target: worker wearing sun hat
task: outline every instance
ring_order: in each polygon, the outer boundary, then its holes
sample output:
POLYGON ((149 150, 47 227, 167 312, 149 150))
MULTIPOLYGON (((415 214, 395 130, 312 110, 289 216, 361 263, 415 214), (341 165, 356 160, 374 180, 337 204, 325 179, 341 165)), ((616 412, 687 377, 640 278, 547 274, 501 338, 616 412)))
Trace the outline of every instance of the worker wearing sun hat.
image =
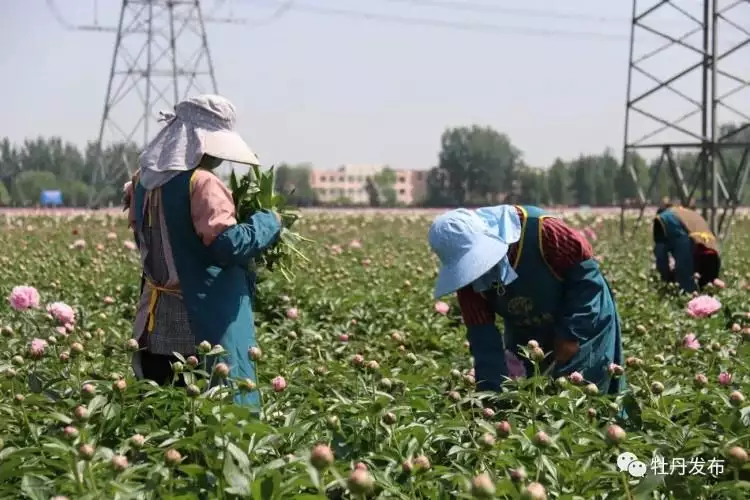
POLYGON ((677 282, 683 291, 690 293, 702 288, 718 279, 721 267, 720 250, 716 237, 705 219, 695 211, 665 202, 658 210, 653 222, 654 253, 657 271, 664 282, 677 282), (674 260, 674 269, 670 268, 669 260, 670 254, 674 260), (694 278, 696 272, 699 279, 694 278))
MULTIPOLYGON (((178 361, 173 352, 185 357, 198 353, 197 346, 205 341, 214 346, 221 345, 223 353, 209 358, 209 369, 218 362, 225 362, 230 368, 229 377, 257 382, 254 363, 249 357, 248 349, 256 345, 251 301, 256 278, 248 270, 248 264, 256 256, 274 243, 281 229, 278 215, 272 212, 258 212, 246 221, 237 221, 231 192, 212 171, 224 161, 250 165, 258 165, 258 158, 235 130, 235 108, 226 98, 213 95, 202 95, 184 100, 175 106, 175 113, 162 115, 166 125, 140 155, 140 168, 126 189, 126 202, 143 269, 142 290, 132 334, 142 348, 133 356, 133 367, 137 376, 168 384, 172 382, 171 363, 178 361)), ((261 410, 258 391, 243 390, 235 394, 235 402, 261 410)))
MULTIPOLYGON (((428 233, 429 244, 440 260, 441 266, 434 291, 435 299, 457 292, 460 309, 467 328, 471 352, 474 359, 477 383, 480 390, 498 390, 508 375, 504 349, 520 356, 520 348, 532 340, 537 341, 544 352, 549 354, 542 363, 542 370, 556 377, 578 371, 588 381, 596 384, 601 392, 616 393, 624 386, 624 379, 618 376, 611 364, 623 366, 619 320, 613 297, 595 259, 590 244, 577 232, 558 219, 547 215, 537 207, 502 205, 474 210, 456 209, 437 217, 428 233), (504 339, 495 326, 496 314, 504 318, 504 339)), ((532 364, 524 360, 528 373, 532 364)))

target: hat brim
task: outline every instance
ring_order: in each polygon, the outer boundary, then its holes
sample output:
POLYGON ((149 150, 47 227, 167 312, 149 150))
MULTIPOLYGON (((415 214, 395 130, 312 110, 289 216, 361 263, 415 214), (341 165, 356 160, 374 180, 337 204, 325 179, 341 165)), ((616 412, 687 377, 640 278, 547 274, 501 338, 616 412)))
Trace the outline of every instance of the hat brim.
POLYGON ((469 251, 460 259, 454 263, 441 267, 434 291, 434 298, 438 299, 454 292, 472 283, 490 270, 504 258, 508 251, 509 245, 499 240, 486 235, 480 235, 469 251))
POLYGON ((235 132, 226 130, 210 131, 203 130, 201 134, 203 153, 226 161, 253 166, 260 165, 259 161, 256 155, 243 139, 235 132))

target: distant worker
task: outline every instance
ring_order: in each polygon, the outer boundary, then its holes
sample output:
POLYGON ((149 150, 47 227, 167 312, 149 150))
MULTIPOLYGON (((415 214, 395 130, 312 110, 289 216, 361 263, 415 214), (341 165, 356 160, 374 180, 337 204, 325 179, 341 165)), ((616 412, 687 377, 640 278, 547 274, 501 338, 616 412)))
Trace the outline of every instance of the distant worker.
MULTIPOLYGON (((467 327, 471 353, 474 359, 477 385, 480 390, 499 390, 508 373, 505 349, 518 356, 519 348, 534 339, 547 356, 541 363, 542 372, 558 377, 578 372, 584 380, 596 384, 602 393, 616 393, 624 388, 624 379, 620 377, 623 360, 619 319, 612 293, 593 255, 591 245, 575 230, 536 207, 502 205, 475 210, 456 209, 439 216, 433 223, 428 233, 429 244, 442 262, 434 293, 437 298, 456 292, 462 315, 467 327), (504 336, 500 335, 495 325, 496 314, 504 318, 504 336)), ((532 374, 530 362, 524 361, 526 373, 532 374)))
POLYGON ((701 289, 719 277, 721 262, 717 239, 706 220, 695 211, 682 207, 673 206, 667 203, 657 210, 653 225, 654 252, 657 270, 664 282, 676 282, 683 291, 690 293, 701 289), (670 267, 670 255, 674 261, 674 267, 670 267))

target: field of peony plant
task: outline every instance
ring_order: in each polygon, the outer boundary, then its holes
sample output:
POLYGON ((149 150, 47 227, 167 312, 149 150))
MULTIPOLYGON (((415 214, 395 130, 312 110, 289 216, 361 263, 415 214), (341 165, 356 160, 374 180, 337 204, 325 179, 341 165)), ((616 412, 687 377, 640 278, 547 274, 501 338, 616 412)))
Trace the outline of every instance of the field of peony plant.
MULTIPOLYGON (((622 321, 626 366, 609 366, 613 374, 627 377, 629 391, 615 398, 602 396, 577 373, 559 381, 533 376, 513 378, 504 394, 476 394, 465 332, 455 299, 437 303, 431 298, 437 264, 425 241, 431 216, 416 214, 335 214, 320 212, 302 218, 298 230, 314 242, 304 251, 311 261, 296 269, 292 283, 273 273, 260 280, 255 309, 260 347, 250 353, 258 365, 259 381, 228 381, 235 388, 261 391, 265 407, 260 419, 231 404, 223 389, 209 390, 203 361, 190 357, 172 368, 184 374, 189 386, 161 388, 133 377, 128 358, 137 345, 129 341, 139 287, 138 257, 123 218, 117 216, 7 217, 0 238, 0 279, 6 299, 0 313, 3 349, 0 353, 0 498, 57 499, 344 499, 348 498, 707 499, 747 498, 750 494, 750 408, 744 399, 750 388, 750 304, 750 221, 738 220, 724 249, 723 278, 698 298, 683 297, 655 281, 647 224, 623 244, 615 217, 598 215, 565 216, 589 238, 614 290, 622 321)), ((217 365, 215 376, 225 376, 227 366, 217 365)), ((218 348, 203 344, 202 354, 218 348)))

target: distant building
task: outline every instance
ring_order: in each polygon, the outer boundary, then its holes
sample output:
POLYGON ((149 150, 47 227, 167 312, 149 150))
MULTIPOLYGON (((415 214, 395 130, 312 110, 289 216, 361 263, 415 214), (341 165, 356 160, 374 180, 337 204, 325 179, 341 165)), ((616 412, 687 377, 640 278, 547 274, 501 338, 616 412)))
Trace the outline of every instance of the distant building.
MULTIPOLYGON (((366 179, 379 173, 386 167, 382 165, 343 165, 335 169, 313 169, 311 173, 310 185, 317 195, 318 200, 323 204, 334 203, 339 200, 345 199, 356 205, 366 205, 370 202, 366 189, 366 179)), ((394 170, 396 174, 396 181, 393 187, 396 191, 398 204, 412 205, 421 201, 426 193, 427 170, 394 170)))

